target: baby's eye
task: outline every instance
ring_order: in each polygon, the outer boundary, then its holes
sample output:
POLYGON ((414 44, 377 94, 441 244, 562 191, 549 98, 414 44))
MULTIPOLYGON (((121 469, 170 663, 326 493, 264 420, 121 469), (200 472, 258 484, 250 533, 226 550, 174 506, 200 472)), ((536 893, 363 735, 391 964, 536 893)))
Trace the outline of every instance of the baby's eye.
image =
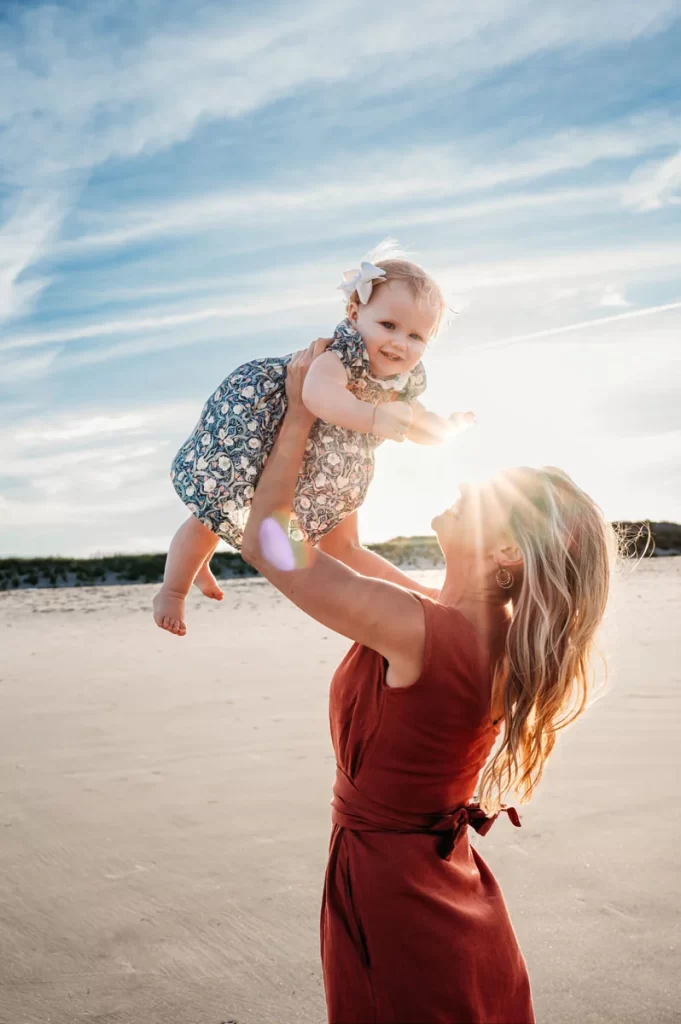
POLYGON ((387 329, 392 331, 395 327, 395 323, 388 321, 384 321, 380 323, 383 326, 387 329))
POLYGON ((416 334, 413 334, 409 336, 415 341, 423 343, 423 339, 420 335, 416 334))

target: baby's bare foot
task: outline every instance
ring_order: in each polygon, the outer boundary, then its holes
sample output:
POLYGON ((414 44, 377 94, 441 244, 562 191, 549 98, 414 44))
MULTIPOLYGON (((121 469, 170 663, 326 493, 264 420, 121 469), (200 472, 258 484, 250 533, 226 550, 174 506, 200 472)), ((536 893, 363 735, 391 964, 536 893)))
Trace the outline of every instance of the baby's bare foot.
POLYGON ((182 596, 162 588, 153 600, 153 613, 155 622, 159 627, 168 631, 175 635, 183 637, 186 633, 186 625, 184 619, 185 600, 182 596))
POLYGON ((223 600, 224 594, 208 565, 204 564, 199 571, 195 578, 194 583, 206 597, 219 601, 223 600))

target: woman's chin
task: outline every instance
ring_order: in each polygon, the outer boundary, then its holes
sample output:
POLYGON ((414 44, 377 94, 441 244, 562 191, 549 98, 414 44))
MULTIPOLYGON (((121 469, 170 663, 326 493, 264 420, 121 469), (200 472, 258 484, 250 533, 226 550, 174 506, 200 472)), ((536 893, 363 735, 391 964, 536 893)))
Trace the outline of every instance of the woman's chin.
POLYGON ((453 543, 455 543, 458 532, 458 522, 457 518, 449 508, 435 516, 431 522, 431 527, 435 534, 441 550, 450 549, 453 543))
POLYGON ((439 542, 440 542, 442 535, 446 531, 448 523, 446 513, 442 512, 433 517, 431 521, 431 528, 435 534, 439 542))

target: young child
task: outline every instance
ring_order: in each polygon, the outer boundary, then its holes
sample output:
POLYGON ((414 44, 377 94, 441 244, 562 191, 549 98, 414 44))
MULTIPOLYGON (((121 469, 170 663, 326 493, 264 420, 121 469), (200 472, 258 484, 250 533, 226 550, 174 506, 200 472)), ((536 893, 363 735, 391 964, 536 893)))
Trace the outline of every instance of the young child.
MULTIPOLYGON (((447 420, 425 409, 418 400, 427 385, 421 357, 440 325, 446 306, 440 289, 421 267, 405 259, 385 242, 359 269, 346 272, 339 287, 345 293, 347 317, 337 326, 331 346, 313 362, 305 380, 303 398, 308 410, 318 417, 311 430, 297 487, 291 538, 317 544, 362 505, 374 472, 374 450, 386 439, 436 444, 472 418, 471 414, 455 414, 447 420)), ((220 538, 239 550, 253 493, 286 411, 285 380, 289 357, 256 359, 237 368, 222 383, 204 406, 198 425, 175 457, 170 475, 178 494, 192 514, 171 542, 162 588, 153 602, 156 625, 178 635, 185 635, 184 602, 193 581, 209 597, 219 600, 224 596, 208 565, 220 538)), ((385 570, 373 566, 370 574, 394 577, 397 571, 384 562, 385 570)), ((354 546, 348 546, 343 561, 352 566, 354 546)))

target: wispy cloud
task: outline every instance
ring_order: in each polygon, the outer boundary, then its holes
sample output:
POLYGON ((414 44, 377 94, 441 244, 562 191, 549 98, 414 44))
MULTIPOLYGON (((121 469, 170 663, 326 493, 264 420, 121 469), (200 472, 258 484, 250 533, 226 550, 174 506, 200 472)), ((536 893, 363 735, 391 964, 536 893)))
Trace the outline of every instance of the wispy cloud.
MULTIPOLYGON (((503 338, 478 347, 482 349, 500 349, 521 342, 532 341, 536 339, 552 337, 597 328, 612 323, 660 314, 681 309, 681 300, 659 306, 634 310, 627 312, 578 322, 528 333, 503 338)), ((589 335, 591 341, 594 335, 589 335)))
MULTIPOLYGON (((96 364, 141 353, 197 346, 197 329, 201 327, 200 339, 207 342, 237 336, 239 332, 276 330, 286 318, 303 326, 308 314, 341 309, 330 285, 334 268, 325 262, 315 265, 305 264, 287 269, 290 280, 301 282, 296 291, 307 291, 306 295, 270 291, 279 272, 268 273, 249 281, 257 295, 247 302, 238 289, 232 301, 218 306, 179 306, 171 314, 159 309, 154 315, 97 321, 81 327, 68 327, 33 333, 10 335, 0 342, 0 351, 20 350, 60 344, 64 353, 67 346, 85 342, 95 346, 72 355, 60 354, 60 369, 96 364), (131 340, 104 347, 98 343, 109 338, 123 338, 133 336, 131 340)), ((601 280, 614 275, 635 275, 639 281, 663 268, 674 270, 681 262, 681 245, 661 245, 656 247, 606 250, 570 253, 545 253, 532 259, 508 259, 502 262, 452 265, 444 263, 449 253, 433 253, 433 262, 447 295, 464 297, 485 290, 495 292, 553 281, 562 283, 586 281, 599 292, 601 305, 620 305, 624 298, 601 280)), ((22 375, 30 376, 31 362, 26 360, 22 375)), ((42 373, 45 364, 36 360, 36 373, 42 373)), ((46 365, 51 365, 55 357, 53 350, 46 365)))
POLYGON ((623 193, 625 204, 642 211, 649 211, 659 209, 665 206, 681 204, 681 151, 661 161, 650 162, 635 171, 623 193))
POLYGON ((77 417, 64 413, 55 413, 50 417, 34 415, 24 426, 0 430, 0 450, 6 454, 9 444, 18 451, 25 451, 34 448, 43 453, 53 447, 70 451, 74 443, 89 442, 96 438, 99 444, 102 440, 115 441, 121 437, 134 438, 164 431, 180 417, 190 414, 195 408, 189 400, 172 403, 153 403, 140 408, 123 408, 105 415, 98 411, 83 409, 77 417))
POLYGON ((612 285, 608 285, 600 298, 599 305, 603 307, 626 307, 630 305, 629 301, 625 297, 621 290, 612 285))
POLYGON ((5 388, 9 385, 13 385, 20 381, 45 376, 53 366, 60 350, 53 347, 53 349, 22 358, 3 361, 0 382, 0 390, 5 388))
POLYGON ((117 224, 56 244, 53 253, 68 256, 109 248, 118 248, 169 236, 212 231, 222 223, 233 227, 268 220, 276 224, 305 221, 308 217, 330 219, 339 216, 378 227, 386 223, 426 224, 439 218, 454 219, 488 215, 515 207, 585 201, 618 202, 618 189, 605 186, 556 191, 555 196, 518 194, 444 209, 441 201, 509 186, 534 183, 601 163, 629 160, 681 142, 679 121, 663 113, 638 117, 613 125, 557 133, 515 147, 503 162, 490 163, 487 154, 466 153, 466 146, 421 147, 417 154, 383 152, 381 162, 387 170, 377 170, 373 154, 353 160, 340 176, 334 164, 316 166, 314 177, 287 188, 232 189, 170 203, 157 203, 94 218, 117 224), (414 209, 414 204, 438 200, 438 208, 414 209))
MULTIPOLYGON (((2 551, 89 551, 162 544, 185 512, 166 480, 171 451, 194 422, 208 390, 241 360, 288 350, 333 327, 342 307, 334 286, 341 271, 383 236, 396 234, 437 276, 458 316, 430 353, 432 400, 444 404, 475 396, 486 415, 503 417, 503 438, 489 426, 489 456, 552 452, 600 480, 592 455, 601 442, 556 413, 555 377, 578 388, 587 419, 636 382, 612 374, 611 363, 633 365, 644 335, 646 364, 666 379, 665 359, 677 343, 680 131, 676 53, 681 35, 679 0, 615 0, 575 5, 563 0, 498 0, 467 6, 452 0, 394 1, 389 8, 348 0, 288 4, 203 1, 196 7, 137 0, 104 5, 59 1, 9 6, 0 23, 0 469, 2 551), (585 336, 599 340, 589 351, 590 390, 583 388, 585 336), (655 96, 642 85, 656 76, 655 96)), ((376 485, 372 536, 424 527, 425 506, 399 500, 399 481, 413 471, 425 479, 423 503, 465 462, 465 445, 457 453, 381 452, 393 482, 376 485), (381 505, 381 488, 395 485, 395 499, 381 505)), ((654 501, 666 502, 661 465, 643 486, 654 501)), ((608 442, 613 495, 621 472, 613 433, 608 442)), ((659 412, 655 436, 668 434, 671 414, 659 412)), ((681 501, 681 492, 669 491, 667 508, 681 501)))
MULTIPOLYGON (((53 530, 57 527, 63 526, 72 529, 86 524, 94 526, 105 523, 112 513, 111 500, 96 503, 58 500, 20 501, 0 496, 0 515, 4 529, 20 528, 24 530, 53 530)), ((116 503, 115 516, 143 516, 166 504, 166 500, 158 491, 156 494, 137 498, 119 498, 116 503)), ((73 549, 74 541, 70 540, 69 547, 73 549)))
POLYGON ((196 412, 196 403, 185 401, 166 405, 156 403, 141 407, 129 407, 104 415, 94 409, 76 417, 65 414, 34 416, 18 430, 8 426, 0 431, 0 478, 14 492, 20 487, 20 496, 6 496, 0 509, 4 527, 33 527, 42 522, 44 526, 105 523, 110 516, 133 516, 167 504, 166 487, 171 457, 170 438, 179 429, 188 431, 196 412))
POLYGON ((674 0, 652 0, 644 7, 635 0, 624 0, 568 9, 557 0, 524 0, 520 4, 499 0, 455 15, 449 2, 430 0, 426 8, 395 4, 389 14, 352 0, 320 4, 303 3, 287 9, 272 4, 246 15, 243 9, 205 2, 192 22, 180 21, 172 8, 161 22, 157 3, 122 3, 117 11, 132 42, 116 45, 109 8, 44 6, 26 8, 4 32, 3 90, 0 117, 8 123, 6 163, 17 171, 28 159, 39 157, 39 173, 52 173, 75 167, 91 167, 108 159, 130 157, 189 138, 198 124, 225 117, 240 117, 302 89, 348 80, 357 83, 357 98, 444 75, 455 80, 509 65, 530 56, 576 45, 588 49, 630 41, 662 30, 677 12, 674 0), (51 134, 49 149, 44 144, 46 131, 51 134))
POLYGON ((42 258, 49 243, 61 224, 66 208, 63 195, 40 190, 35 192, 28 191, 19 196, 5 211, 5 218, 0 231, 0 323, 26 316, 31 310, 41 292, 50 281, 44 277, 26 277, 26 272, 42 258))
MULTIPOLYGON (((211 306, 179 312, 139 318, 117 319, 95 323, 79 328, 67 328, 6 338, 0 345, 0 351, 35 347, 49 344, 74 342, 130 334, 148 334, 178 328, 185 328, 212 321, 258 318, 319 305, 329 301, 327 295, 308 298, 292 298, 285 293, 256 299, 249 303, 239 302, 217 306, 211 306)), ((190 335, 184 331, 189 344, 190 335)))

